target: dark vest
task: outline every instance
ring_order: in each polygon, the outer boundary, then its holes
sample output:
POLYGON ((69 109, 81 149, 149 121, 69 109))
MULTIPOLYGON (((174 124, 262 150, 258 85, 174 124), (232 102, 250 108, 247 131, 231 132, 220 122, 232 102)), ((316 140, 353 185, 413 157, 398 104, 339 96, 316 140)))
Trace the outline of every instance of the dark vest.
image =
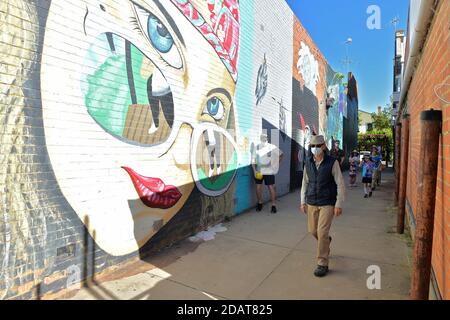
POLYGON ((307 187, 306 196, 306 200, 307 204, 317 206, 327 206, 329 205, 334 206, 337 199, 337 186, 332 173, 332 169, 336 159, 326 154, 318 170, 317 169, 313 156, 309 156, 305 166, 307 173, 309 182, 307 187))

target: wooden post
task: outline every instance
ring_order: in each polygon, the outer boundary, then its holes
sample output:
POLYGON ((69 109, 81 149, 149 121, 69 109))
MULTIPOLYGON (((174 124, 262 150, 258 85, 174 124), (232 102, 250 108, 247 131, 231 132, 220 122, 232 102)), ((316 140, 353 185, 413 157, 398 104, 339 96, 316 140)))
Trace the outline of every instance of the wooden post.
POLYGON ((401 147, 401 152, 400 159, 402 159, 401 163, 399 163, 400 169, 399 186, 398 209, 397 232, 402 235, 404 231, 405 209, 406 193, 407 181, 408 163, 409 141, 409 126, 410 122, 409 115, 404 115, 402 121, 401 147))
POLYGON ((396 123, 395 134, 395 154, 394 158, 395 178, 395 185, 396 189, 395 194, 395 198, 398 205, 399 194, 399 190, 400 182, 399 184, 400 174, 400 160, 401 134, 401 129, 402 125, 400 121, 396 123))
POLYGON ((411 299, 418 300, 427 300, 429 296, 429 291, 431 268, 435 204, 437 177, 439 148, 442 119, 442 111, 430 110, 421 112, 421 133, 418 178, 417 195, 418 193, 416 216, 416 229, 415 233, 411 285, 411 299))

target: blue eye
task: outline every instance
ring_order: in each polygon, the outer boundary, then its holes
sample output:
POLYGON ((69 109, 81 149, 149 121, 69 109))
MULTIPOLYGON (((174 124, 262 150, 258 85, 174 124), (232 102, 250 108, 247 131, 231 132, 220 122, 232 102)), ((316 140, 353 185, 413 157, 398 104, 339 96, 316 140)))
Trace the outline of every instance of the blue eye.
POLYGON ((207 113, 216 120, 220 120, 223 116, 224 112, 224 107, 222 102, 219 98, 215 97, 213 97, 207 101, 206 109, 206 113, 207 113))
POLYGON ((207 102, 207 109, 209 114, 213 116, 217 115, 217 114, 219 110, 220 104, 220 100, 217 98, 215 97, 211 99, 207 102))
POLYGON ((148 32, 151 42, 155 48, 159 51, 163 53, 168 53, 171 49, 174 43, 174 41, 167 28, 162 24, 160 20, 155 17, 154 15, 150 15, 148 19, 148 32))
MULTIPOLYGON (((145 36, 152 46, 166 63, 177 69, 181 69, 183 65, 182 57, 172 36, 168 28, 164 25, 162 21, 153 14, 147 10, 138 5, 134 5, 136 16, 135 29, 141 32, 145 36)), ((134 18, 130 20, 133 22, 134 18)))

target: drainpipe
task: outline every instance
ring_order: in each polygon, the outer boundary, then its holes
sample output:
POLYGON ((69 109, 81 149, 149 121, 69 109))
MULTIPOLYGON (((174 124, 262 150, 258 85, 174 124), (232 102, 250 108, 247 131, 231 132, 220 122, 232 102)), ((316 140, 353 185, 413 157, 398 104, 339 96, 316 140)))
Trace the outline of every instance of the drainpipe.
POLYGON ((427 36, 430 25, 434 12, 434 4, 442 0, 422 0, 420 6, 417 22, 410 31, 410 35, 414 35, 414 42, 410 45, 406 68, 404 73, 402 86, 400 96, 398 118, 399 121, 403 110, 407 94, 416 68, 416 66, 420 59, 420 55, 427 36))

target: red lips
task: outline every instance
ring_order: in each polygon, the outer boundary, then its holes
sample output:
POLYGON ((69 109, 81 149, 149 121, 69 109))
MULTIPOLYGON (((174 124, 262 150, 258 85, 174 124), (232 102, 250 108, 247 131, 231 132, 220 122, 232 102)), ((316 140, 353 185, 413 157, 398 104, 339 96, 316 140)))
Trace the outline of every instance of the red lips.
POLYGON ((128 173, 137 192, 142 202, 147 206, 153 208, 167 209, 175 205, 179 200, 182 196, 181 192, 179 191, 177 187, 170 185, 166 185, 161 179, 157 178, 147 177, 139 175, 135 171, 130 168, 122 166, 123 169, 128 173))

